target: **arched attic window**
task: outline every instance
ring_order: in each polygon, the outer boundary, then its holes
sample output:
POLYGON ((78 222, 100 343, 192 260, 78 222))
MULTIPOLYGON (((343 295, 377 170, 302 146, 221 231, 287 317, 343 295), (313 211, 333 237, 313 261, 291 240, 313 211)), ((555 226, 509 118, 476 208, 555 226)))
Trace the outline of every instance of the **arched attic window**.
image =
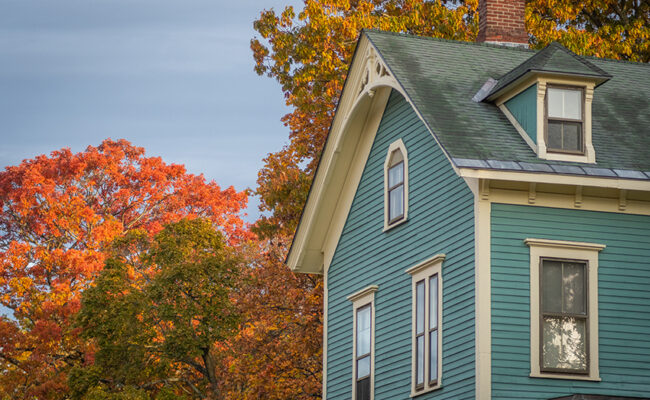
POLYGON ((384 199, 385 207, 384 230, 389 229, 407 220, 408 202, 408 160, 406 148, 402 140, 398 139, 389 146, 384 167, 384 199))

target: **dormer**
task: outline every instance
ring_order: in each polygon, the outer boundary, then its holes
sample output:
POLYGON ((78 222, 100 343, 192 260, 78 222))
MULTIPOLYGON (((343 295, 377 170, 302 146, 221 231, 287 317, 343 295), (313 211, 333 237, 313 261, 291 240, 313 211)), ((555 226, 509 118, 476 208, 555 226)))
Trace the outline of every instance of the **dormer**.
POLYGON ((551 44, 497 80, 489 80, 477 95, 480 101, 492 102, 501 110, 527 143, 540 159, 549 160, 589 163, 596 163, 596 156, 592 141, 592 101, 594 94, 594 89, 611 78, 606 72, 557 43, 551 44))

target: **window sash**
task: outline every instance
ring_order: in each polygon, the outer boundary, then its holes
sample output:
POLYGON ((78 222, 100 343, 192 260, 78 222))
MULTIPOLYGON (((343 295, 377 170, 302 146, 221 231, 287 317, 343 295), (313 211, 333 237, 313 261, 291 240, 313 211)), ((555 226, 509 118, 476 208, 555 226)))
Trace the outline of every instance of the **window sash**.
POLYGON ((389 224, 402 219, 404 216, 404 204, 405 200, 404 191, 404 187, 403 183, 393 188, 388 191, 388 204, 389 220, 389 224), (398 201, 393 201, 393 193, 399 190, 401 188, 401 196, 398 197, 398 201), (393 207, 396 203, 398 207, 393 211, 393 207))
POLYGON ((388 170, 388 186, 389 190, 404 183, 404 161, 399 162, 390 166, 388 170), (393 173, 398 170, 397 174, 393 173))
POLYGON ((547 122, 547 150, 555 152, 559 152, 580 154, 584 153, 584 149, 583 126, 582 121, 578 121, 554 119, 549 118, 547 122), (561 143, 559 147, 551 145, 551 125, 559 126, 561 130, 559 139, 561 143), (576 148, 570 148, 568 144, 567 144, 569 136, 572 133, 566 129, 571 126, 577 126, 577 138, 576 140, 577 144, 576 148))
POLYGON ((438 301, 439 281, 437 273, 429 277, 429 327, 427 340, 429 341, 429 386, 434 386, 438 380, 438 353, 440 349, 438 347, 438 301), (432 369, 435 365, 435 371, 432 369), (435 347, 435 353, 433 350, 435 347))
POLYGON ((404 185, 405 177, 404 161, 401 161, 388 168, 388 180, 387 184, 388 200, 388 223, 390 224, 402 219, 404 217, 405 197, 405 189, 404 185), (397 199, 393 199, 393 193, 397 191, 401 189, 401 196, 397 199), (397 175, 394 174, 395 171, 399 171, 397 175), (393 209, 396 204, 397 207, 394 211, 393 209))
POLYGON ((424 387, 426 357, 425 353, 426 349, 425 341, 426 313, 426 284, 424 279, 416 283, 416 289, 415 330, 415 347, 416 361, 415 365, 416 371, 416 388, 420 389, 424 387))
POLYGON ((371 351, 372 353, 372 311, 371 304, 368 304, 361 307, 357 308, 355 317, 356 319, 356 328, 355 339, 356 343, 355 350, 355 359, 356 377, 357 381, 370 376, 372 368, 371 351), (368 373, 361 376, 359 374, 360 361, 367 361, 368 365, 367 369, 368 373), (360 322, 364 312, 368 312, 368 318, 364 325, 367 324, 367 328, 362 331, 360 322), (360 344, 364 344, 368 350, 360 354, 359 354, 360 344), (366 338, 361 337, 364 335, 368 336, 366 338), (361 341, 365 338, 366 342, 361 341))
POLYGON ((585 375, 589 373, 590 368, 589 325, 589 313, 588 306, 589 302, 588 283, 588 271, 589 266, 587 260, 554 259, 553 258, 540 258, 539 279, 539 356, 540 371, 545 372, 568 373, 585 375), (584 339, 581 347, 584 348, 585 356, 585 367, 581 369, 565 368, 545 367, 544 337, 545 319, 573 319, 583 321, 584 327, 584 339), (564 286, 564 270, 565 264, 579 264, 583 266, 583 290, 584 294, 583 303, 584 312, 565 312, 564 297, 565 293, 564 286), (562 302, 561 311, 544 311, 545 307, 544 298, 544 276, 545 262, 557 262, 561 263, 561 286, 560 291, 562 298, 562 302))
POLYGON ((582 120, 583 110, 582 110, 584 106, 582 101, 583 93, 581 88, 573 87, 568 87, 550 86, 547 91, 548 103, 548 114, 549 118, 556 118, 576 120, 582 120), (571 104, 571 101, 577 101, 577 104, 571 104))

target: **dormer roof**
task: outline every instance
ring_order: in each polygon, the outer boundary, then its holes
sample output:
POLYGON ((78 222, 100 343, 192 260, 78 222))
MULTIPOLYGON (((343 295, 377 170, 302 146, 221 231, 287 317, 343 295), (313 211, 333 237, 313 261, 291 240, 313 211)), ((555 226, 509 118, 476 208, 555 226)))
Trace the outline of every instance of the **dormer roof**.
POLYGON ((555 75, 580 79, 590 79, 596 81, 597 85, 601 84, 610 79, 611 75, 588 60, 572 52, 557 42, 553 42, 546 47, 499 78, 497 79, 497 83, 486 97, 489 100, 497 97, 506 90, 531 74, 540 73, 555 75))

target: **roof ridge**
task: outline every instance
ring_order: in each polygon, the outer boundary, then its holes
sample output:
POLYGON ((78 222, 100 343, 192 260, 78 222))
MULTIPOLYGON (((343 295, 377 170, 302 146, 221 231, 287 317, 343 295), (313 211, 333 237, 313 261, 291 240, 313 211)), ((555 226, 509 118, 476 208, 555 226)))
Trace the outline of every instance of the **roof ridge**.
POLYGON ((424 40, 429 40, 457 44, 496 48, 536 53, 540 51, 529 48, 516 46, 502 45, 491 43, 458 40, 411 34, 402 32, 397 32, 382 30, 374 28, 362 28, 361 33, 370 32, 408 38, 424 40))
MULTIPOLYGON (((433 37, 399 32, 388 31, 375 28, 363 28, 360 32, 372 32, 376 33, 423 40, 430 40, 435 41, 477 46, 513 50, 532 53, 540 53, 543 49, 537 49, 521 47, 516 47, 505 45, 501 45, 493 43, 466 41, 451 39, 433 37)), ((605 61, 612 62, 635 65, 642 65, 650 67, 650 63, 638 61, 623 60, 604 57, 600 57, 592 55, 580 55, 569 50, 572 53, 584 59, 592 59, 598 61, 605 61)), ((556 43, 563 47, 559 42, 553 41, 546 46, 556 43)))
POLYGON ((575 53, 561 44, 555 41, 548 45, 560 49, 571 56, 578 61, 589 68, 600 74, 611 76, 611 75, 597 66, 587 60, 582 56, 575 53))

